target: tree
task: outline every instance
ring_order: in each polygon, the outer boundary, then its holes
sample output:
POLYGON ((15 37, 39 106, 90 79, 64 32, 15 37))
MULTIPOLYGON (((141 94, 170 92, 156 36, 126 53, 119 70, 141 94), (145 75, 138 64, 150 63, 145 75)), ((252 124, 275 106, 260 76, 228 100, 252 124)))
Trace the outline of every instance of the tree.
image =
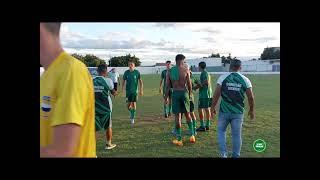
POLYGON ((210 58, 220 58, 220 54, 219 53, 215 54, 213 53, 209 56, 207 57, 210 58))
POLYGON ((140 66, 141 64, 140 59, 135 56, 136 55, 132 56, 129 54, 125 56, 112 57, 109 61, 109 66, 114 67, 124 67, 128 66, 128 62, 129 60, 134 62, 136 66, 140 66))
POLYGON ((94 55, 90 54, 88 54, 84 56, 80 55, 75 53, 76 54, 72 54, 72 56, 76 58, 82 62, 88 67, 97 67, 101 64, 105 64, 105 61, 94 55))
POLYGON ((274 50, 274 48, 265 48, 263 52, 260 57, 261 60, 272 59, 280 59, 280 50, 274 50))
POLYGON ((231 55, 231 53, 229 53, 228 57, 223 56, 221 57, 222 61, 220 61, 224 64, 222 65, 225 66, 225 64, 230 64, 231 60, 237 60, 237 58, 236 57, 232 58, 231 55))

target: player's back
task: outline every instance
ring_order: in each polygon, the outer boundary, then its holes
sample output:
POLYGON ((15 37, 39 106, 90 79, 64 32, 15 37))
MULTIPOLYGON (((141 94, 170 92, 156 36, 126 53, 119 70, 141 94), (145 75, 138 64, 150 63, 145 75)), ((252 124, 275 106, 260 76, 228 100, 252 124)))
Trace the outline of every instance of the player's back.
MULTIPOLYGON (((188 72, 188 71, 183 65, 182 67, 177 66, 173 68, 176 68, 178 71, 178 79, 171 78, 170 80, 171 80, 173 88, 173 90, 186 90, 186 84, 188 72)), ((173 69, 172 67, 171 69, 173 69)))

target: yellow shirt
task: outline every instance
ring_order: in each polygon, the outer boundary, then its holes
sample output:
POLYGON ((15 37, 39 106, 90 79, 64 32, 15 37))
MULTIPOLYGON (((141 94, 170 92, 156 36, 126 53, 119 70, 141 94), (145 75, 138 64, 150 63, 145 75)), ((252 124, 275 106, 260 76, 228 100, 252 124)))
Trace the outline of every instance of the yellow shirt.
POLYGON ((80 61, 63 51, 50 65, 40 78, 40 146, 44 147, 48 145, 52 142, 53 132, 52 130, 54 126, 73 123, 82 127, 80 140, 78 143, 74 157, 96 157, 95 119, 94 118, 95 109, 94 104, 94 91, 92 78, 86 66, 80 61))

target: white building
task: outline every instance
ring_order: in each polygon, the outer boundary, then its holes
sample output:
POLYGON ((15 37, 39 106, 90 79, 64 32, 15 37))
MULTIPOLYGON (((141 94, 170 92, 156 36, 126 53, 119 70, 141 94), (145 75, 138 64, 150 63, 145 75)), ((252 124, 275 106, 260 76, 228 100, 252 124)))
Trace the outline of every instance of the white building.
POLYGON ((262 60, 246 61, 242 61, 242 67, 241 71, 246 72, 267 72, 276 71, 280 71, 280 59, 274 59, 272 60, 262 60))
POLYGON ((195 59, 187 59, 185 60, 187 64, 188 63, 190 66, 194 66, 198 67, 198 64, 203 61, 204 62, 205 62, 207 67, 216 66, 220 66, 222 65, 221 60, 222 62, 221 58, 197 58, 195 59))

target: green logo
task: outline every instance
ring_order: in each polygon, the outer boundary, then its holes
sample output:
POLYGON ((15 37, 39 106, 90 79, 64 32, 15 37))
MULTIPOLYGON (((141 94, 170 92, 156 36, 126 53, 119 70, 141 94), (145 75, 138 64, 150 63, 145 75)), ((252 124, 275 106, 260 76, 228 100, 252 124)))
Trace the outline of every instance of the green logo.
POLYGON ((266 142, 265 141, 261 139, 258 139, 254 141, 253 146, 254 150, 257 152, 261 152, 265 151, 266 147, 266 142))

